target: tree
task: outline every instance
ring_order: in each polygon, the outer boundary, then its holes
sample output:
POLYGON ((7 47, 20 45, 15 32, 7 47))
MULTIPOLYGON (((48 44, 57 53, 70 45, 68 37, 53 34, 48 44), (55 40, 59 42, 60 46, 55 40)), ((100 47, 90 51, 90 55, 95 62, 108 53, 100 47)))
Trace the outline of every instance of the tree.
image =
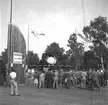
POLYGON ((8 61, 8 57, 7 50, 6 48, 3 52, 2 50, 1 56, 0 57, 1 57, 0 64, 0 85, 4 85, 3 84, 6 79, 6 65, 8 61))
POLYGON ((99 44, 99 41, 104 41, 105 43, 108 32, 108 22, 106 17, 104 17, 98 16, 100 17, 96 18, 92 21, 91 21, 89 26, 85 26, 83 29, 83 34, 84 32, 85 37, 92 41, 97 41, 99 44))
POLYGON ((34 65, 39 65, 39 59, 38 54, 35 53, 34 55, 33 51, 29 51, 28 54, 28 68, 29 68, 34 65))
POLYGON ((93 42, 93 46, 92 49, 93 49, 95 53, 101 61, 103 67, 104 69, 104 65, 107 60, 108 62, 108 49, 106 48, 104 43, 108 42, 107 41, 107 39, 108 35, 107 37, 108 33, 108 22, 106 17, 98 16, 100 17, 96 18, 92 21, 91 21, 89 26, 85 26, 83 29, 83 34, 84 32, 85 37, 93 42))
POLYGON ((74 65, 76 70, 78 70, 78 67, 80 67, 82 63, 82 59, 84 51, 84 48, 82 43, 78 43, 77 40, 76 34, 74 33, 72 34, 71 34, 69 39, 68 42, 68 47, 70 48, 67 52, 68 55, 70 59, 70 65, 71 63, 74 68, 74 65))
POLYGON ((62 65, 69 65, 69 59, 67 54, 63 54, 59 59, 59 64, 62 65))
POLYGON ((2 58, 4 63, 7 64, 8 60, 8 50, 6 48, 1 54, 2 58))
POLYGON ((6 49, 4 49, 4 52, 3 50, 1 54, 2 60, 2 70, 6 70, 6 65, 8 62, 8 50, 6 49))
POLYGON ((99 68, 100 60, 99 60, 97 56, 96 58, 94 51, 89 51, 91 50, 84 52, 84 57, 83 68, 87 69, 94 68, 98 69, 99 68))
POLYGON ((5 77, 5 69, 3 69, 4 67, 3 68, 4 64, 2 59, 0 59, 0 86, 3 86, 5 78, 4 75, 5 77))
POLYGON ((57 59, 57 63, 56 64, 60 65, 65 64, 68 62, 66 61, 68 58, 64 53, 64 49, 60 47, 58 43, 54 42, 52 43, 48 46, 47 47, 45 51, 42 56, 41 63, 43 64, 47 64, 46 60, 48 56, 49 57, 55 57, 57 59))

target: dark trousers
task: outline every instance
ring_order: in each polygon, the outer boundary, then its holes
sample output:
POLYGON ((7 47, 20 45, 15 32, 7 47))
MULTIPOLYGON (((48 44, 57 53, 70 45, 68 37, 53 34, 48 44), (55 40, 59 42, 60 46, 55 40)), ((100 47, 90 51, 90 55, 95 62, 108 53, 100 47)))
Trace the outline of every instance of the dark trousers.
POLYGON ((96 87, 100 89, 99 82, 99 80, 97 79, 95 80, 93 80, 93 88, 96 87))
POLYGON ((49 75, 47 78, 46 76, 45 83, 46 88, 51 88, 52 86, 52 82, 53 82, 51 77, 49 75))
POLYGON ((69 89, 71 85, 71 81, 69 80, 67 80, 66 87, 67 88, 69 89))

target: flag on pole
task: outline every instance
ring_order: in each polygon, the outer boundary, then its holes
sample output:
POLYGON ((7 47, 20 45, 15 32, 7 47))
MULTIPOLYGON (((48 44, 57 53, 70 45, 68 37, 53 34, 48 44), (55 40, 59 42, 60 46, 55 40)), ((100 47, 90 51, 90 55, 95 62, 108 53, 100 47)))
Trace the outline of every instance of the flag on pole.
MULTIPOLYGON (((77 34, 78 36, 86 42, 88 43, 92 43, 93 42, 89 40, 80 34, 77 34)), ((108 39, 106 42, 102 41, 100 41, 101 43, 105 45, 106 48, 108 48, 108 39)))
POLYGON ((37 35, 32 29, 31 33, 36 37, 37 37, 37 35))
POLYGON ((93 42, 89 40, 80 34, 77 34, 78 36, 86 42, 88 43, 92 43, 93 42))
POLYGON ((37 31, 34 31, 34 30, 30 28, 31 29, 31 33, 36 37, 38 36, 36 35, 40 35, 44 36, 46 34, 42 33, 39 34, 35 32, 37 31))

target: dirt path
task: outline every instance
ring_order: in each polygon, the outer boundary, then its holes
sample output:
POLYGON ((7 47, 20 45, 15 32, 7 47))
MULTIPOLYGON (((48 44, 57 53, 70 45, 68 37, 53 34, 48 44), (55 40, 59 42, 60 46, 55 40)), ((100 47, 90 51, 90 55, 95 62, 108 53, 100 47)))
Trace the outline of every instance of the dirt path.
POLYGON ((108 89, 101 89, 100 93, 99 91, 94 91, 94 92, 86 90, 81 90, 73 87, 70 89, 58 88, 60 89, 38 89, 35 87, 30 86, 26 87, 27 86, 22 86, 18 89, 20 89, 20 92, 21 96, 10 96, 10 88, 0 88, 0 105, 108 105, 108 89))

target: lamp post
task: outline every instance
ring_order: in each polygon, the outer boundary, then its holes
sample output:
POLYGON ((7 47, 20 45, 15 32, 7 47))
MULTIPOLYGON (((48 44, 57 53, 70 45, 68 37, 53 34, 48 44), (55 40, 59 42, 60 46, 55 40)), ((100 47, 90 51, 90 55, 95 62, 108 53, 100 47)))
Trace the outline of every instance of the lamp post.
POLYGON ((27 52, 27 67, 28 69, 29 61, 28 53, 29 51, 29 37, 30 39, 29 33, 31 29, 32 34, 36 35, 34 36, 40 35, 44 36, 45 34, 44 33, 40 33, 40 34, 34 32, 30 27, 30 25, 28 25, 28 39, 27 52))

